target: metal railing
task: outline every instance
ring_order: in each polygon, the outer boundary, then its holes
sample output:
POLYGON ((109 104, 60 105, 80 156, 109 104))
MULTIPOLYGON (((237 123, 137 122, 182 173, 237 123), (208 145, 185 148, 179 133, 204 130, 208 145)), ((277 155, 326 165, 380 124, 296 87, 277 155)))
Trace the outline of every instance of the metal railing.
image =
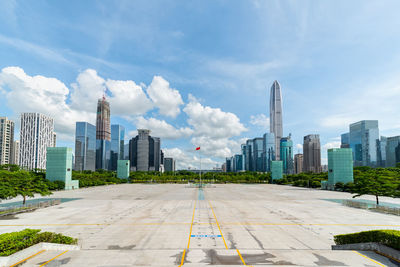
POLYGON ((24 205, 22 203, 19 205, 14 205, 10 206, 0 207, 0 216, 3 216, 18 213, 29 211, 41 208, 44 208, 56 205, 58 205, 61 203, 61 199, 52 199, 48 200, 45 200, 32 203, 29 202, 24 205))
POLYGON ((362 202, 353 200, 343 200, 342 204, 346 206, 356 208, 365 209, 378 212, 383 213, 389 214, 396 215, 400 216, 400 208, 395 207, 391 207, 382 205, 378 205, 371 203, 362 202))

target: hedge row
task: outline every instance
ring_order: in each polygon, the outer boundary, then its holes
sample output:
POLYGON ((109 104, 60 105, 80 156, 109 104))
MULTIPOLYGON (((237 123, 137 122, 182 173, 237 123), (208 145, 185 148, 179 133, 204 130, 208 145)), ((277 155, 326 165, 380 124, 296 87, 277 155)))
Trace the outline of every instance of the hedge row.
POLYGON ((370 230, 372 231, 367 231, 349 234, 338 235, 334 236, 334 240, 337 245, 351 244, 358 243, 374 242, 382 244, 395 249, 400 250, 400 231, 396 230, 370 230))
POLYGON ((25 229, 18 232, 5 233, 0 235, 0 256, 7 256, 41 242, 55 243, 64 244, 77 244, 77 239, 59 234, 54 233, 50 232, 46 232, 38 233, 42 230, 36 229, 25 229))

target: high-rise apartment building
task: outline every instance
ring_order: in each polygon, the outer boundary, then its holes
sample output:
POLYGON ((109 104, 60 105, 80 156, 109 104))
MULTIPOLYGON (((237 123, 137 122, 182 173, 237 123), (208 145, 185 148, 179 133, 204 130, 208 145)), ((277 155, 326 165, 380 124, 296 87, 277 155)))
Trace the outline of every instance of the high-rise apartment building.
POLYGON ((109 101, 108 103, 103 95, 103 98, 98 100, 97 108, 96 127, 96 169, 104 169, 106 170, 110 168, 110 164, 111 156, 110 154, 111 150, 111 137, 110 114, 110 108, 109 101))
POLYGON ((345 184, 349 182, 353 182, 353 156, 351 148, 335 148, 331 149, 328 149, 328 179, 327 188, 333 190, 336 183, 341 182, 345 184))
POLYGON ((303 154, 295 154, 294 157, 294 170, 295 174, 298 174, 303 172, 303 154))
POLYGON ((279 83, 275 79, 272 86, 271 85, 270 98, 270 132, 275 134, 275 150, 276 154, 275 156, 276 160, 280 160, 280 139, 282 138, 283 134, 282 111, 282 101, 281 88, 279 83))
POLYGON ((165 158, 164 159, 164 168, 165 172, 171 172, 175 171, 175 160, 173 158, 169 158, 167 157, 165 158))
POLYGON ((34 169, 46 169, 46 151, 48 147, 53 147, 54 143, 54 121, 51 117, 38 113, 22 113, 21 116, 20 145, 19 162, 21 167, 31 170, 34 169))
POLYGON ((293 143, 291 139, 291 138, 290 134, 289 137, 285 137, 281 138, 280 143, 280 150, 281 160, 283 164, 283 170, 284 174, 293 174, 294 172, 293 153, 293 143))
POLYGON ((392 137, 388 137, 387 139, 386 148, 386 167, 395 167, 398 162, 399 164, 400 160, 400 136, 396 136, 392 137))
POLYGON ((150 136, 150 130, 144 129, 138 129, 138 135, 129 141, 129 157, 131 164, 131 170, 136 171, 160 171, 161 157, 160 138, 150 136))
POLYGON ((377 140, 379 140, 379 135, 378 120, 365 120, 350 124, 349 142, 353 152, 354 166, 367 166, 376 167, 378 158, 377 155, 377 140))
POLYGON ((0 117, 0 165, 7 164, 11 164, 12 162, 12 150, 14 139, 14 122, 10 120, 7 119, 7 117, 0 117))
POLYGON ((319 135, 317 134, 311 134, 304 137, 303 148, 303 171, 306 172, 320 173, 322 171, 321 168, 321 155, 320 142, 319 135))
POLYGON ((93 125, 87 122, 76 122, 75 147, 75 164, 74 168, 78 171, 88 170, 95 171, 96 149, 96 126, 93 125))
POLYGON ((117 170, 118 164, 118 160, 123 160, 124 158, 124 147, 125 129, 123 126, 116 124, 115 125, 111 125, 111 150, 110 155, 111 161, 110 170, 117 170))
POLYGON ((271 170, 271 162, 275 160, 275 156, 276 152, 275 150, 276 146, 275 142, 276 142, 274 133, 265 133, 263 136, 263 171, 266 172, 270 172, 271 170))
POLYGON ((11 152, 11 164, 18 165, 19 165, 19 160, 20 148, 20 144, 19 140, 17 140, 13 142, 13 144, 11 152))

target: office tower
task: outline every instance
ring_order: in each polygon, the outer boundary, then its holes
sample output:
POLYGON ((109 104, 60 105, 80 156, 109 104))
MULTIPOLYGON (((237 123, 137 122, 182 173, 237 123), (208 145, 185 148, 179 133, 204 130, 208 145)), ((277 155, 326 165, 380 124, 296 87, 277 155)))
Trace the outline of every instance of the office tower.
POLYGON ((79 180, 72 180, 72 164, 73 160, 72 153, 72 148, 62 147, 48 147, 47 150, 46 175, 46 179, 53 181, 61 181, 65 182, 65 190, 75 189, 79 189, 79 180))
POLYGON ((350 125, 350 148, 352 148, 353 152, 354 166, 367 166, 376 167, 378 158, 377 157, 377 141, 379 138, 378 120, 364 120, 351 124, 350 125))
POLYGON ((282 179, 283 177, 283 162, 281 161, 272 161, 271 164, 271 176, 272 180, 282 179))
POLYGON ((377 165, 380 167, 386 167, 386 153, 387 137, 381 136, 379 141, 378 139, 377 142, 377 165))
POLYGON ((165 158, 164 159, 164 168, 165 172, 171 172, 175 171, 175 160, 172 158, 167 158, 169 157, 165 158))
POLYGON ((339 147, 344 148, 349 148, 350 146, 350 133, 345 133, 341 135, 341 146, 339 147))
POLYGON ((138 129, 138 135, 129 141, 129 157, 131 164, 131 170, 136 171, 160 171, 161 150, 160 147, 161 145, 160 138, 150 136, 150 130, 142 129, 138 129))
POLYGON ((234 160, 235 172, 237 172, 244 171, 243 166, 243 156, 240 154, 236 154, 233 158, 234 160))
POLYGON ((266 172, 270 172, 271 170, 271 162, 275 160, 275 147, 276 149, 275 140, 276 142, 274 133, 265 133, 263 136, 263 171, 266 172))
MULTIPOLYGON (((251 139, 249 139, 246 141, 245 150, 245 167, 246 171, 254 171, 253 166, 254 166, 253 161, 253 143, 251 139)), ((228 169, 228 166, 227 167, 228 169)))
POLYGON ((386 148, 386 167, 395 167, 398 162, 399 164, 400 160, 400 136, 396 136, 392 137, 388 137, 387 139, 386 148))
POLYGON ((232 172, 231 159, 229 156, 227 159, 226 157, 226 172, 232 172))
POLYGON ((123 160, 124 152, 124 147, 125 129, 123 126, 116 124, 115 125, 111 125, 111 150, 110 154, 111 160, 111 164, 109 169, 114 171, 117 170, 118 162, 118 160, 123 160))
POLYGON ((124 145, 124 160, 129 160, 129 143, 125 144, 124 145))
POLYGON ((276 160, 280 160, 280 139, 281 139, 283 135, 282 112, 282 101, 281 88, 279 83, 275 80, 272 86, 271 85, 270 100, 270 132, 275 134, 275 146, 276 144, 275 151, 276 155, 275 156, 276 160))
POLYGON ((280 150, 281 160, 283 164, 283 170, 284 174, 293 174, 294 172, 293 153, 293 143, 291 139, 291 138, 290 134, 289 137, 285 137, 281 138, 280 143, 280 150))
POLYGON ((252 169, 257 172, 264 172, 264 166, 263 157, 264 139, 262 138, 255 138, 252 140, 253 144, 253 162, 252 160, 253 167, 252 169))
POLYGON ((226 162, 221 165, 222 172, 226 172, 226 162))
POLYGON ((319 135, 317 134, 312 134, 304 137, 303 148, 303 171, 306 172, 320 173, 321 171, 321 155, 320 142, 319 135))
POLYGON ((341 182, 345 184, 353 181, 353 154, 351 148, 334 148, 332 149, 328 149, 328 181, 327 185, 328 189, 333 190, 336 183, 341 182))
POLYGON ((31 170, 36 169, 46 169, 46 151, 47 147, 52 147, 54 144, 54 121, 51 117, 38 113, 22 113, 21 116, 20 144, 19 165, 24 168, 31 170))
POLYGON ((18 165, 19 165, 19 160, 20 146, 20 142, 17 140, 13 142, 13 144, 11 152, 11 164, 18 165))
POLYGON ((95 171, 96 149, 96 127, 90 123, 84 122, 76 122, 75 145, 75 165, 74 169, 78 171, 82 171, 86 170, 95 171))
POLYGON ((110 115, 110 108, 109 101, 108 103, 103 95, 103 98, 98 100, 97 108, 96 129, 96 169, 103 169, 107 170, 110 166, 110 162, 111 138, 110 115))
POLYGON ((7 164, 11 164, 12 162, 12 150, 14 139, 14 122, 10 120, 7 119, 7 117, 0 117, 0 165, 7 164))
POLYGON ((294 157, 294 170, 295 174, 298 174, 303 172, 303 154, 295 154, 294 157))
POLYGON ((242 164, 242 169, 246 171, 249 170, 246 167, 246 144, 241 144, 241 148, 242 162, 243 166, 242 164))

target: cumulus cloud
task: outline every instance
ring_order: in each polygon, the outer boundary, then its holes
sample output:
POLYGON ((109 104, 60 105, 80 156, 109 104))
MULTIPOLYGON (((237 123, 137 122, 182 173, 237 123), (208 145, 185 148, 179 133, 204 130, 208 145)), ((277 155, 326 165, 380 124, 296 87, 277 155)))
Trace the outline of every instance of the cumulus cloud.
POLYGON ((250 124, 267 129, 269 129, 270 123, 270 119, 263 114, 259 114, 257 115, 251 115, 250 120, 250 124))
MULTIPOLYGON (((55 119, 55 131, 70 134, 74 133, 75 126, 75 122, 84 120, 93 123, 95 119, 95 115, 94 111, 90 112, 72 109, 66 102, 69 91, 65 84, 55 78, 50 78, 38 75, 32 76, 27 75, 22 68, 16 67, 9 67, 1 69, 0 78, 0 86, 6 97, 8 106, 17 114, 25 112, 39 112, 50 116, 55 119)), ((74 137, 72 136, 70 140, 74 137)))
MULTIPOLYGON (((171 157, 175 159, 176 161, 176 168, 179 169, 200 169, 200 157, 193 154, 194 153, 186 152, 178 148, 163 148, 164 156, 167 157, 171 157)), ((210 158, 204 157, 202 157, 201 160, 202 169, 212 169, 212 168, 220 165, 221 164, 215 161, 210 158)))
POLYGON ((180 105, 184 104, 181 96, 178 90, 171 88, 169 82, 164 79, 163 77, 159 76, 154 76, 152 82, 147 88, 147 92, 149 96, 153 102, 159 109, 160 114, 175 118, 180 112, 180 105))
POLYGON ((333 148, 340 148, 341 142, 339 141, 331 141, 333 142, 329 142, 323 145, 323 149, 326 150, 333 148))
MULTIPOLYGON (((193 130, 187 127, 178 129, 173 126, 165 121, 154 118, 145 119, 145 118, 141 116, 137 118, 136 117, 135 121, 137 128, 140 129, 142 128, 151 130, 151 134, 158 137, 168 139, 175 139, 189 137, 193 132, 193 130)), ((132 135, 136 135, 136 132, 135 134, 132 135)))

